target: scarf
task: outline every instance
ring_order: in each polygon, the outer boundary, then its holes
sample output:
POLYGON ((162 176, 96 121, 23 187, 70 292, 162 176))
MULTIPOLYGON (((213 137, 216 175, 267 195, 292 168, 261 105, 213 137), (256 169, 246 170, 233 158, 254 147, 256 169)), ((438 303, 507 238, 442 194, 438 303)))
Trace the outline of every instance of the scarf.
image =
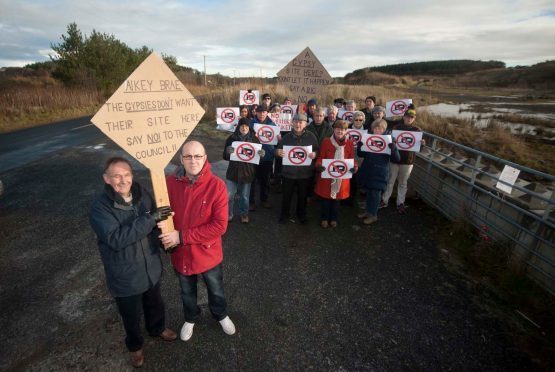
MULTIPOLYGON (((342 144, 339 144, 335 138, 335 135, 332 135, 330 138, 332 144, 335 148, 336 149, 334 157, 334 159, 344 159, 344 148, 345 140, 341 141, 342 144)), ((332 199, 336 199, 336 196, 340 189, 342 183, 342 179, 333 179, 331 182, 331 191, 330 195, 332 199)))

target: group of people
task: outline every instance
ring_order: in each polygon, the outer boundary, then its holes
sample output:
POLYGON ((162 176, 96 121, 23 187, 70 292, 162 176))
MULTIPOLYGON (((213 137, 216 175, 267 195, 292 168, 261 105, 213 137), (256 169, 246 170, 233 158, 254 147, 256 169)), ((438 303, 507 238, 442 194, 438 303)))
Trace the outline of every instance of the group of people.
MULTIPOLYGON (((208 292, 208 307, 213 318, 219 322, 224 333, 234 335, 237 329, 229 316, 223 284, 222 260, 222 237, 234 215, 234 203, 237 193, 240 199, 238 208, 241 222, 249 223, 248 211, 255 208, 254 185, 258 184, 261 206, 272 208, 269 198, 271 176, 280 184, 283 195, 279 223, 297 222, 307 224, 307 198, 317 196, 321 201, 320 225, 324 228, 336 227, 340 202, 356 195, 356 185, 366 196, 365 210, 358 215, 363 224, 369 225, 377 221, 378 208, 387 206, 395 181, 398 177, 397 210, 405 214, 404 201, 407 188, 406 183, 412 169, 415 154, 397 150, 394 140, 390 145, 391 155, 361 151, 361 145, 347 135, 348 128, 361 128, 375 134, 388 134, 393 129, 420 131, 414 124, 416 112, 413 106, 408 109, 400 122, 386 122, 383 107, 375 106, 375 97, 367 97, 365 111, 356 111, 353 101, 338 100, 326 110, 311 99, 307 104, 306 113, 301 110, 293 116, 291 132, 281 132, 277 146, 262 144, 259 164, 235 161, 229 161, 225 182, 213 174, 203 145, 196 141, 186 141, 179 153, 180 165, 173 174, 166 177, 170 205, 157 206, 149 192, 134 180, 131 163, 123 157, 112 157, 106 162, 103 175, 105 187, 92 203, 89 218, 96 236, 110 294, 114 297, 126 334, 125 341, 133 367, 141 367, 144 362, 144 339, 140 328, 143 315, 146 330, 152 336, 168 342, 176 341, 178 334, 166 326, 166 312, 160 289, 161 268, 160 247, 171 254, 171 263, 180 284, 184 318, 179 336, 182 341, 190 340, 200 312, 197 302, 197 281, 202 276, 208 292), (322 177, 324 159, 353 159, 353 165, 348 171, 354 175, 353 179, 334 179, 322 177), (312 160, 309 165, 294 166, 275 161, 285 156, 284 146, 294 146, 312 149, 305 155, 312 160), (349 104, 348 111, 354 111, 352 122, 337 118, 338 108, 349 104), (296 198, 295 215, 290 212, 294 194, 296 198), (167 221, 171 216, 174 229, 167 221)), ((256 107, 253 115, 249 107, 225 143, 223 157, 227 161, 235 150, 232 146, 234 141, 259 143, 253 128, 256 123, 275 125, 268 116, 271 99, 268 94, 263 96, 264 103, 256 107)))
MULTIPOLYGON (((412 131, 422 131, 415 125, 416 113, 414 105, 409 106, 401 120, 394 121, 384 120, 385 108, 377 105, 374 95, 365 98, 365 108, 356 111, 356 101, 337 98, 331 106, 319 106, 316 99, 311 99, 307 102, 305 110, 301 107, 292 119, 291 132, 280 132, 278 145, 263 144, 259 154, 261 160, 258 165, 239 161, 230 161, 226 175, 229 209, 228 221, 234 220, 234 205, 238 193, 239 202, 238 212, 242 223, 249 223, 249 212, 256 209, 256 187, 260 188, 259 195, 261 207, 272 208, 269 198, 271 182, 277 185, 282 194, 282 199, 279 223, 297 222, 307 224, 307 201, 315 195, 320 199, 321 209, 320 225, 324 228, 337 226, 340 202, 344 200, 347 204, 355 205, 359 194, 366 196, 364 211, 357 215, 366 226, 376 222, 379 209, 387 207, 396 181, 398 182, 397 195, 397 210, 401 215, 406 213, 405 201, 408 181, 414 163, 415 153, 398 149, 394 140, 389 144, 390 153, 386 154, 363 151, 360 139, 347 135, 349 128, 377 135, 390 135, 393 130, 412 131), (324 159, 353 159, 352 177, 341 179, 321 178, 325 169, 322 164, 324 159), (283 146, 311 147, 312 151, 306 155, 313 160, 307 165, 282 165, 283 146), (339 110, 352 112, 352 121, 338 118, 339 110), (291 203, 296 195, 295 214, 291 210, 291 203)), ((241 116, 233 134, 227 138, 224 147, 223 159, 228 160, 235 150, 232 145, 234 141, 260 143, 254 130, 254 124, 276 125, 269 116, 269 112, 279 112, 281 106, 271 102, 270 94, 264 93, 261 105, 244 106, 240 108, 241 116)), ((290 104, 290 99, 286 98, 284 104, 290 104)))

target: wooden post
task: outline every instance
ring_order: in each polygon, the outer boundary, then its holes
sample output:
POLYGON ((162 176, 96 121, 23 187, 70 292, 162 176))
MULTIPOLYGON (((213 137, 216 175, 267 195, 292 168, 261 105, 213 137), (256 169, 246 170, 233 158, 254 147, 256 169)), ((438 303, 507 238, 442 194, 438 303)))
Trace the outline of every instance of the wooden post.
MULTIPOLYGON (((150 173, 154 195, 157 207, 170 206, 169 198, 168 193, 164 172, 158 172, 160 171, 150 169, 150 173)), ((170 216, 166 221, 165 228, 161 229, 163 233, 170 232, 174 230, 173 218, 170 216)))

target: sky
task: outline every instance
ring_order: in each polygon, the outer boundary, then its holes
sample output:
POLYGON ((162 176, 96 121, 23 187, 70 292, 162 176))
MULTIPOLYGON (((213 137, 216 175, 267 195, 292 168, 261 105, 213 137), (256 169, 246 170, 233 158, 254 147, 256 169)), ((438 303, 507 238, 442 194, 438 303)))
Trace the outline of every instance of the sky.
POLYGON ((468 0, 462 1, 440 0, 386 1, 358 0, 312 1, 284 0, 280 1, 254 0, 225 1, 221 0, 116 0, 0 0, 0 67, 17 66, 48 60, 52 44, 58 44, 70 23, 75 22, 83 34, 88 35, 94 30, 112 35, 132 48, 139 48, 145 45, 158 53, 175 56, 181 65, 204 71, 204 57, 208 74, 219 73, 233 77, 263 76, 271 77, 308 46, 332 76, 339 77, 360 68, 400 63, 453 59, 496 60, 505 62, 507 66, 528 65, 555 59, 555 0, 468 0))

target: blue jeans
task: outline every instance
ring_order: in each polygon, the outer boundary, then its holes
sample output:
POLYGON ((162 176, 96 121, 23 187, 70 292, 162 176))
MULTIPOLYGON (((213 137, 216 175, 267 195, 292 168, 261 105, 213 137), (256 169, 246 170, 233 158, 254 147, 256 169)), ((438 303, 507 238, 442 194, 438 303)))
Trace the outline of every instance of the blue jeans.
POLYGON ((321 221, 337 221, 338 214, 340 202, 339 200, 331 199, 322 199, 321 202, 321 221))
POLYGON ((187 276, 176 272, 180 283, 184 314, 185 321, 194 324, 200 314, 200 310, 197 304, 197 287, 198 275, 202 276, 207 288, 209 309, 214 319, 219 321, 223 319, 227 316, 227 303, 224 295, 222 265, 221 263, 215 267, 203 273, 196 275, 187 276))
POLYGON ((235 195, 239 189, 240 200, 239 205, 239 212, 242 217, 248 215, 249 205, 249 197, 250 193, 251 183, 240 183, 229 180, 226 180, 228 194, 229 216, 233 216, 235 195))
POLYGON ((381 200, 382 190, 373 189, 369 189, 368 191, 367 189, 366 200, 366 209, 369 214, 375 216, 377 216, 377 214, 379 206, 381 200))

